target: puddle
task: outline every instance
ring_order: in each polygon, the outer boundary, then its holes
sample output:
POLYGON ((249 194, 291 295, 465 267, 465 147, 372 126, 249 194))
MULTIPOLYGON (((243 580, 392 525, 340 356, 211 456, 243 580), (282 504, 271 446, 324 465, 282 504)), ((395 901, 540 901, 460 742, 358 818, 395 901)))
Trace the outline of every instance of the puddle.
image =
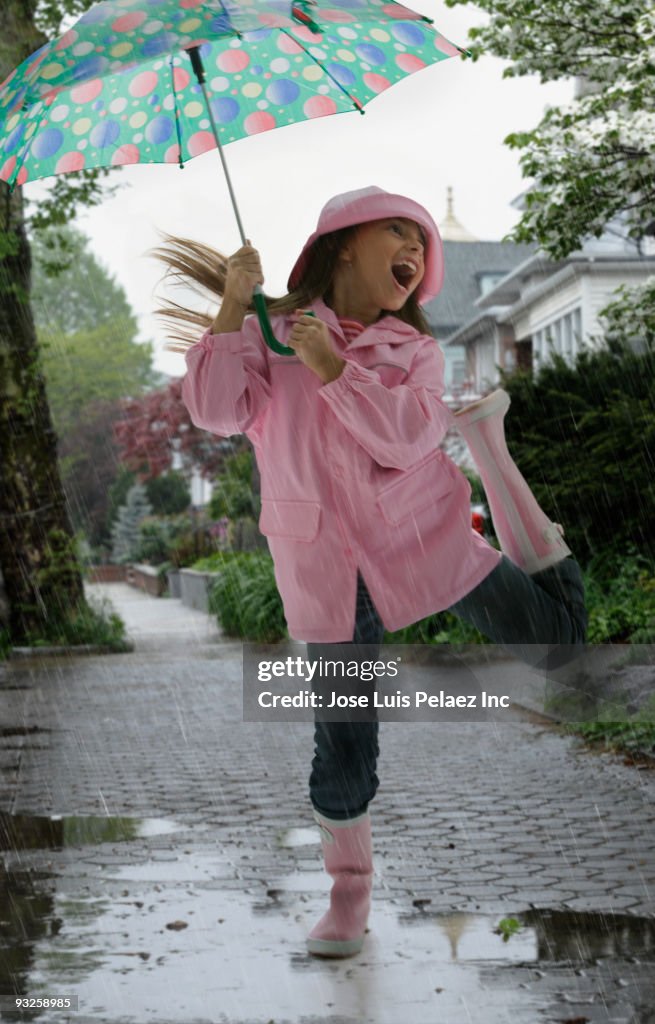
POLYGON ((214 851, 201 852, 196 850, 186 855, 183 851, 178 854, 169 852, 163 860, 148 860, 144 863, 117 864, 103 863, 101 857, 96 863, 103 867, 105 877, 126 882, 172 882, 188 882, 207 883, 228 877, 234 879, 235 875, 235 868, 223 859, 214 851))
POLYGON ((278 833, 277 845, 284 848, 291 848, 309 845, 318 845, 320 842, 318 827, 314 828, 291 828, 278 833))
POLYGON ((506 940, 489 930, 487 918, 467 913, 444 914, 421 907, 420 913, 404 913, 398 921, 402 926, 439 928, 446 934, 451 944, 451 957, 455 960, 492 958, 516 961, 533 960, 537 963, 565 963, 582 965, 607 957, 619 958, 638 957, 655 960, 655 919, 624 914, 607 914, 544 909, 533 909, 512 915, 521 927, 506 940))
POLYGON ((165 819, 99 816, 54 816, 12 815, 0 811, 0 851, 13 851, 47 849, 57 849, 74 846, 93 845, 109 842, 120 842, 167 834, 187 830, 186 826, 165 819))
MULTIPOLYGON (((21 991, 32 996, 55 990, 78 996, 80 1014, 105 1021, 132 1020, 144 1024, 166 1021, 210 1020, 215 1024, 247 1022, 337 1020, 342 1024, 397 1024, 400 1019, 416 1024, 432 1024, 438 1011, 449 1021, 462 1020, 463 1004, 485 1006, 484 1024, 506 1024, 508 1007, 516 1024, 533 1024, 533 1009, 521 1017, 520 1006, 531 1007, 533 1001, 502 991, 492 994, 481 985, 475 966, 452 963, 448 919, 413 930, 411 942, 398 926, 397 911, 387 903, 375 907, 365 950, 360 957, 339 963, 309 958, 304 949, 305 935, 324 908, 325 896, 301 899, 284 891, 277 914, 263 917, 253 910, 252 899, 242 893, 208 890, 189 882, 163 890, 138 883, 99 897, 53 893, 39 900, 28 888, 14 904, 13 928, 3 930, 0 963, 0 991, 21 991), (13 958, 7 958, 7 947, 13 948, 13 958), (20 921, 27 919, 30 923, 25 931, 20 921)), ((480 937, 493 921, 472 918, 467 935, 480 937)), ((534 936, 526 938, 520 952, 527 954, 536 946, 534 936)), ((503 957, 502 940, 498 940, 497 957, 503 957)))
MULTIPOLYGON (((33 996, 55 992, 77 996, 82 1019, 150 1024, 212 1020, 212 1024, 265 1024, 269 1021, 310 1024, 435 1024, 435 1020, 455 1024, 533 1024, 537 1020, 563 1020, 582 1016, 570 1005, 595 999, 595 992, 617 991, 625 1001, 633 987, 638 996, 654 997, 655 919, 619 915, 584 914, 553 910, 506 911, 505 916, 516 918, 523 927, 506 941, 496 932, 502 915, 438 912, 425 905, 400 907, 389 900, 374 900, 366 946, 359 956, 339 962, 308 957, 304 945, 306 934, 326 907, 326 888, 312 872, 270 879, 271 887, 260 892, 234 888, 234 874, 226 876, 216 854, 193 852, 171 864, 134 866, 86 882, 34 872, 0 872, 0 990, 33 996), (598 979, 599 958, 614 972, 612 979, 598 979), (271 911, 260 912, 267 898, 271 911)), ((27 1018, 5 1011, 2 1019, 51 1021, 37 1012, 27 1018)), ((586 1018, 595 1022, 638 1019, 616 1015, 586 1018)))
POLYGON ((521 913, 520 920, 534 931, 537 941, 537 957, 540 962, 557 962, 588 963, 600 958, 610 957, 614 958, 635 956, 655 960, 655 919, 622 914, 579 913, 570 911, 536 910, 521 913))

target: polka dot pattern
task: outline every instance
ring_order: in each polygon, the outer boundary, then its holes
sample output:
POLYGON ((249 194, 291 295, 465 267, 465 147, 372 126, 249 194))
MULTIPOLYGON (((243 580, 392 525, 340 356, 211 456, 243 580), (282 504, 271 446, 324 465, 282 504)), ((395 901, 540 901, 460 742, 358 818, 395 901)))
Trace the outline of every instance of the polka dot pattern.
POLYGON ((404 77, 460 52, 427 21, 406 7, 383 0, 318 0, 317 7, 297 0, 297 11, 311 21, 289 16, 289 5, 271 0, 264 11, 261 0, 224 0, 222 14, 202 0, 107 0, 91 8, 58 40, 43 47, 14 70, 0 87, 0 178, 14 185, 44 177, 96 167, 144 163, 182 163, 215 148, 210 113, 223 144, 299 121, 360 109, 404 77), (187 50, 199 45, 206 72, 211 111, 194 76, 187 50))

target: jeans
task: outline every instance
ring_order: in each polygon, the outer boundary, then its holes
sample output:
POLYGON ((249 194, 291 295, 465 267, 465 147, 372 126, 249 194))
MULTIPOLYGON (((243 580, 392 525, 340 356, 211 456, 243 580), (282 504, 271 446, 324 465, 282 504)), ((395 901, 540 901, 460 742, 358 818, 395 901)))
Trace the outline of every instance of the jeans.
MULTIPOLYGON (((511 648, 513 654, 530 664, 545 664, 543 647, 579 647, 585 643, 587 622, 582 575, 579 565, 570 557, 547 569, 529 576, 503 555, 497 567, 474 589, 449 609, 494 642, 511 648)), ((378 722, 315 722, 315 750, 309 782, 310 799, 314 808, 328 818, 343 820, 363 814, 377 791, 379 782, 376 770, 379 753, 378 722)), ((356 614, 353 640, 342 643, 380 646, 384 635, 384 628, 360 573, 358 572, 356 614)), ((307 657, 312 660, 329 657, 331 644, 307 643, 307 657)))

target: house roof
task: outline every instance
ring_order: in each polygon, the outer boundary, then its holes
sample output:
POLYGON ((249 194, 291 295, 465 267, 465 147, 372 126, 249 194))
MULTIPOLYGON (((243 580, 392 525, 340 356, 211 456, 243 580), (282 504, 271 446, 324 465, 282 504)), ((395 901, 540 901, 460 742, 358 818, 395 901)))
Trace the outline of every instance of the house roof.
MULTIPOLYGON (((539 283, 530 289, 529 294, 516 298, 515 302, 504 307, 492 306, 487 311, 494 314, 500 323, 510 322, 535 302, 550 292, 556 292, 568 282, 578 276, 604 274, 614 272, 620 275, 617 285, 627 272, 650 274, 655 268, 655 255, 638 260, 630 259, 574 259, 551 264, 553 272, 539 283)), ((482 308, 487 307, 486 296, 484 304, 480 304, 482 308)))
POLYGON ((494 275, 509 274, 518 265, 524 262, 538 250, 535 245, 506 242, 484 241, 463 242, 444 240, 445 275, 443 288, 439 295, 423 308, 434 335, 442 342, 451 334, 470 320, 478 316, 480 311, 475 302, 481 295, 480 280, 487 274, 494 275))

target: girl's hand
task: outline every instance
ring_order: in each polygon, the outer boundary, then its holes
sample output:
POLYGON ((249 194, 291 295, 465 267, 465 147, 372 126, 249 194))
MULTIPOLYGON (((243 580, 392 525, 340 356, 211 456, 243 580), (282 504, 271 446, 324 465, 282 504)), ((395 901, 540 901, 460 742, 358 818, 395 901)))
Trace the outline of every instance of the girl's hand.
POLYGON ((227 259, 226 279, 224 299, 237 305, 248 307, 251 302, 254 289, 256 284, 263 284, 264 280, 259 253, 247 240, 248 244, 242 247, 227 259))
POLYGON ((331 344, 327 324, 314 316, 308 315, 302 310, 295 310, 296 320, 286 344, 293 349, 304 364, 311 370, 318 375, 323 382, 327 383, 338 378, 346 364, 334 351, 331 344))

